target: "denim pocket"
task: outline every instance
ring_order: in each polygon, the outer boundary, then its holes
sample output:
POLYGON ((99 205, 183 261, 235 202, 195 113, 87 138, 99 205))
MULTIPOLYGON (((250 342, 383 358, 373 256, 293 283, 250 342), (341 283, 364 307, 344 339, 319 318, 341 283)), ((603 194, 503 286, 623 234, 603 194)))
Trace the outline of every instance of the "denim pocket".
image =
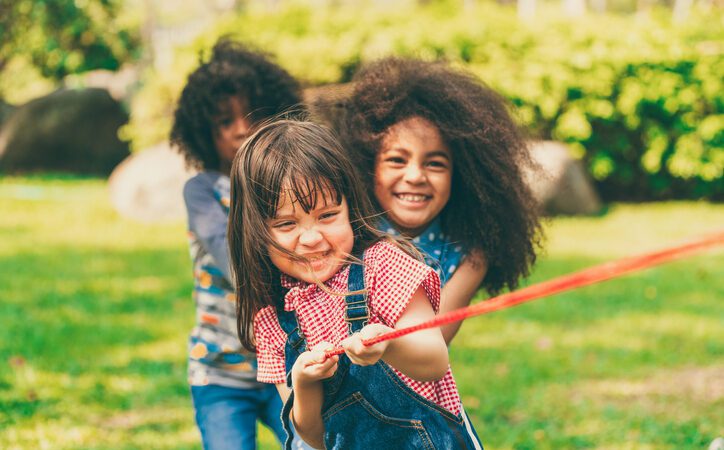
POLYGON ((393 448, 397 450, 412 449, 436 450, 433 443, 421 420, 396 418, 384 414, 376 408, 358 391, 331 406, 324 414, 323 419, 325 426, 325 443, 327 449, 363 449, 368 450, 376 448, 393 448))

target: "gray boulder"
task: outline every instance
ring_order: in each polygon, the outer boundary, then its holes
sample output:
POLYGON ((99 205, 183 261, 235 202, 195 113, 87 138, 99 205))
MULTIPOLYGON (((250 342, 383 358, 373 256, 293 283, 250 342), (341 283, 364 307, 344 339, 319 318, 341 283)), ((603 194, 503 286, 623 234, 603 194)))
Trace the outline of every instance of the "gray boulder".
POLYGON ((8 173, 48 171, 100 175, 108 175, 119 162, 129 155, 128 144, 118 139, 118 129, 128 121, 128 115, 119 102, 113 99, 105 89, 60 90, 48 95, 31 101, 17 108, 0 130, 0 171, 8 173))
POLYGON ((18 108, 6 102, 2 99, 0 99, 0 128, 1 130, 3 125, 15 111, 18 108))
POLYGON ((109 190, 111 202, 115 209, 124 217, 143 222, 159 222, 177 220, 185 218, 185 208, 182 195, 184 182, 196 172, 186 168, 183 157, 164 143, 134 154, 118 165, 109 178, 109 190))
POLYGON ((600 213, 602 206, 600 199, 581 161, 572 157, 567 146, 563 143, 551 141, 531 142, 529 148, 532 159, 539 166, 534 170, 528 170, 525 175, 526 180, 542 210, 549 214, 576 215, 588 215, 600 213))

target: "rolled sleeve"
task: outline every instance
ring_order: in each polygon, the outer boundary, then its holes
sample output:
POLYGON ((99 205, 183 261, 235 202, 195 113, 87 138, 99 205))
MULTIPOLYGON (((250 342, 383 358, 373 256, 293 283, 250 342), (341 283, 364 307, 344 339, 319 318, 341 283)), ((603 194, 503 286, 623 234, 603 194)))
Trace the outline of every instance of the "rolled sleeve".
POLYGON ((258 382, 277 384, 286 382, 286 373, 284 347, 287 337, 279 325, 274 308, 268 307, 259 312, 255 318, 254 324, 255 340, 257 348, 257 378, 258 382))
POLYGON ((370 303, 373 309, 387 326, 394 327, 397 322, 408 306, 414 294, 422 285, 435 313, 439 310, 440 298, 440 279, 435 271, 423 263, 416 260, 391 243, 382 243, 373 247, 368 251, 377 253, 369 256, 365 259, 374 261, 374 266, 370 268, 370 275, 366 281, 370 291, 370 303))

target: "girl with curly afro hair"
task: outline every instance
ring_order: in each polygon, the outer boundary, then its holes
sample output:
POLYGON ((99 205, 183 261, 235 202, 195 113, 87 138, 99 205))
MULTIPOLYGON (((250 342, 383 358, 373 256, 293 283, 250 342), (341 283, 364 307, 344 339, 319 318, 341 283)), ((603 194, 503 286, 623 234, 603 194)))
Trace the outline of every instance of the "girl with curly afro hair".
MULTIPOLYGON (((523 179, 523 168, 531 164, 525 143, 502 98, 472 75, 438 62, 434 63, 409 59, 387 58, 371 64, 355 75, 353 91, 343 108, 344 117, 335 119, 335 126, 362 175, 368 182, 379 211, 384 213, 380 229, 410 237, 426 257, 428 264, 436 268, 444 284, 440 309, 441 313, 467 306, 478 289, 483 286, 490 294, 517 287, 520 278, 528 275, 541 239, 541 229, 537 204, 523 179)), ((443 328, 443 334, 448 344, 460 328, 458 322, 443 328)))
POLYGON ((240 105, 247 127, 260 122, 296 107, 301 104, 301 93, 299 83, 282 68, 274 63, 263 53, 252 51, 241 44, 227 39, 222 39, 213 47, 211 58, 205 62, 201 61, 199 67, 190 74, 179 99, 170 136, 171 143, 183 154, 189 166, 201 170, 221 170, 228 173, 233 155, 229 159, 217 148, 220 140, 226 139, 223 135, 227 132, 229 142, 222 142, 228 147, 239 148, 248 130, 241 133, 228 133, 236 107, 240 105))
POLYGON ((268 57, 227 39, 221 39, 213 48, 210 59, 203 61, 190 75, 178 101, 170 137, 171 143, 199 173, 186 182, 183 193, 187 210, 191 253, 195 280, 193 295, 196 306, 196 324, 189 337, 188 375, 196 418, 205 450, 238 448, 243 449, 256 448, 256 421, 260 420, 275 433, 281 442, 286 436, 280 418, 282 403, 274 386, 260 383, 256 379, 256 355, 245 350, 240 344, 236 331, 235 293, 229 266, 227 227, 230 198, 230 170, 233 157, 255 125, 297 106, 301 101, 299 84, 284 69, 270 61, 268 57))

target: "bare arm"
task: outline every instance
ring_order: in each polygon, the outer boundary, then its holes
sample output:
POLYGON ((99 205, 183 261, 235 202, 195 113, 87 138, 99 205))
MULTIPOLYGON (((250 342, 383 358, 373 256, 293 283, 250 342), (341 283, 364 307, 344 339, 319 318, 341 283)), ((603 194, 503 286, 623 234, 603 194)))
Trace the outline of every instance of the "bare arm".
MULTIPOLYGON (((359 332, 341 342, 352 362, 362 365, 371 365, 381 359, 411 378, 420 381, 435 381, 441 379, 447 371, 449 362, 446 344, 439 329, 435 328, 423 330, 389 341, 382 342, 371 346, 364 346, 361 341, 392 330, 383 324, 370 324, 359 332)), ((407 327, 433 318, 434 312, 422 285, 413 295, 408 306, 396 324, 397 328, 407 327)))
POLYGON ((291 392, 291 391, 287 386, 285 383, 279 383, 275 385, 278 391, 282 401, 282 403, 286 403, 287 399, 288 399, 291 392))
MULTIPOLYGON (((439 328, 432 328, 412 333, 391 341, 384 355, 383 360, 403 373, 412 378, 419 381, 435 381, 441 379, 448 370, 449 364, 447 347, 439 328)), ((396 328, 408 327, 433 318, 435 314, 423 288, 421 285, 413 296, 407 308, 396 324, 396 328)))
MULTIPOLYGON (((291 419, 295 429, 304 442, 315 448, 324 448, 324 426, 321 414, 323 399, 323 389, 322 380, 331 377, 337 369, 338 356, 325 359, 324 351, 332 347, 329 343, 321 342, 311 350, 301 354, 292 368, 292 384, 294 388, 295 398, 291 413, 291 419)), ((278 384, 277 388, 282 398, 285 403, 291 391, 283 384, 278 384)))
MULTIPOLYGON (((440 314, 445 313, 468 306, 473 297, 477 291, 487 272, 488 265, 481 252, 473 252, 467 256, 441 291, 440 314)), ((450 324, 442 325, 441 330, 444 338, 447 345, 449 345, 459 330, 463 322, 459 321, 450 324)))

